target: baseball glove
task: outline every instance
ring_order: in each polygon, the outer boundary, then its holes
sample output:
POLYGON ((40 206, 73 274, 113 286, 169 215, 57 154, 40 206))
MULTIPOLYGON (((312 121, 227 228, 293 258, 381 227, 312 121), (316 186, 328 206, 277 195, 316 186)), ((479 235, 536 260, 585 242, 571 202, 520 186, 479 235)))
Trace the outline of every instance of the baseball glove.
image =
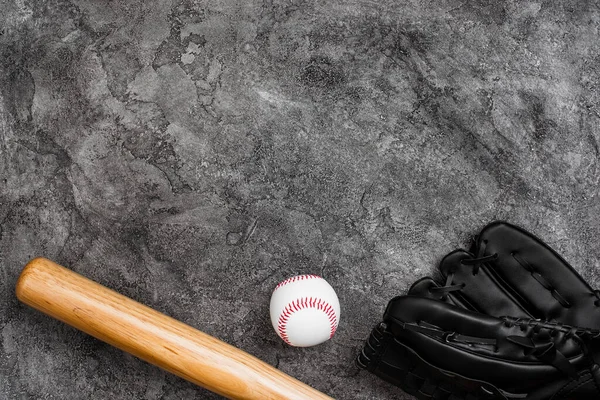
POLYGON ((440 264, 442 279, 438 281, 429 277, 416 281, 407 295, 394 298, 389 303, 382 322, 373 330, 357 360, 358 365, 393 383, 420 399, 450 400, 501 399, 554 400, 577 400, 600 399, 600 292, 593 290, 566 261, 541 241, 522 229, 503 222, 495 222, 484 228, 469 251, 457 250, 445 257, 440 264))

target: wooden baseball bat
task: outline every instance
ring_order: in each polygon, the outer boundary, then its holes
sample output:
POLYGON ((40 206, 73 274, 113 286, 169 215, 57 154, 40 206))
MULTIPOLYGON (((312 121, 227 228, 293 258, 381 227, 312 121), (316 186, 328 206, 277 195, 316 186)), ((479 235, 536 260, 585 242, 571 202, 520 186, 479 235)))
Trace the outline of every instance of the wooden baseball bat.
POLYGON ((249 400, 284 399, 294 400, 305 399, 326 400, 331 398, 276 369, 243 351, 94 282, 45 258, 35 258, 26 265, 16 285, 16 294, 20 301, 118 348, 194 383, 228 398, 249 400))

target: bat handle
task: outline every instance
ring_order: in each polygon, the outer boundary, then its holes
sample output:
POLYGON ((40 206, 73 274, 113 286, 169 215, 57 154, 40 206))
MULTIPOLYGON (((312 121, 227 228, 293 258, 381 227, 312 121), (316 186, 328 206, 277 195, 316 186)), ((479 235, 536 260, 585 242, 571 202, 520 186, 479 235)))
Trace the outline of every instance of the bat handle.
POLYGON ((304 399, 323 400, 331 398, 276 369, 243 351, 94 282, 45 258, 36 258, 29 262, 22 272, 16 287, 16 294, 20 301, 101 340, 198 385, 231 399, 258 400, 282 399, 297 400, 304 399))

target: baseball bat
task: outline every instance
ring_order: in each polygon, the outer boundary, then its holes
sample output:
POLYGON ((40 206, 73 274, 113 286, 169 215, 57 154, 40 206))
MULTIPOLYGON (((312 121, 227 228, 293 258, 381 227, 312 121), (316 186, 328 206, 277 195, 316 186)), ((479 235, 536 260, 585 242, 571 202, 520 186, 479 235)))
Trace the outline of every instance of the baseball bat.
POLYGON ((44 258, 37 258, 30 261, 21 273, 16 286, 16 293, 19 300, 32 307, 133 355, 207 389, 231 399, 258 400, 289 400, 310 399, 323 400, 332 398, 289 376, 268 364, 241 350, 137 302, 44 258))

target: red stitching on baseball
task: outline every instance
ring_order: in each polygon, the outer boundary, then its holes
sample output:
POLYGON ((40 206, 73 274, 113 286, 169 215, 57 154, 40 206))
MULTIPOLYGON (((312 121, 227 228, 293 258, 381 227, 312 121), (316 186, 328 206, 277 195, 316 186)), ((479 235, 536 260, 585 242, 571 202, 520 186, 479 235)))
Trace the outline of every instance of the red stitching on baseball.
MULTIPOLYGON (((287 334, 287 324, 292 315, 296 312, 308 308, 314 308, 324 312, 328 318, 330 325, 330 334, 329 338, 333 337, 336 331, 338 325, 338 321, 333 308, 329 303, 319 298, 319 299, 311 297, 306 297, 297 299, 287 304, 281 313, 278 322, 277 330, 280 336, 287 344, 292 345, 287 334)), ((314 275, 309 277, 315 277, 314 275)))
POLYGON ((303 280, 312 279, 321 279, 321 277, 317 275, 311 274, 305 274, 303 275, 295 276, 287 279, 279 283, 274 290, 275 291, 281 287, 291 283, 303 280))

